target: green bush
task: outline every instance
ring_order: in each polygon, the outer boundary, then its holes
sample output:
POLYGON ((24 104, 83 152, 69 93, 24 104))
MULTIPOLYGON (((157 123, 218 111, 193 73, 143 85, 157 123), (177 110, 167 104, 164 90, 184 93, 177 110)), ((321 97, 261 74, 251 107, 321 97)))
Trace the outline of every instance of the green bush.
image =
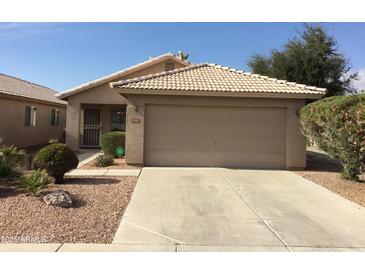
POLYGON ((118 157, 115 152, 116 148, 120 146, 120 147, 125 148, 125 132, 120 131, 117 131, 113 132, 109 132, 102 135, 101 137, 100 144, 101 142, 101 147, 105 155, 111 155, 116 158, 118 157))
POLYGON ((114 161, 114 157, 111 155, 101 155, 97 157, 96 162, 96 166, 99 167, 104 167, 112 165, 114 161))
POLYGON ((305 135, 312 137, 320 149, 328 153, 332 158, 336 158, 340 160, 343 166, 343 177, 347 179, 356 180, 358 174, 364 171, 365 163, 365 94, 360 95, 346 96, 336 96, 323 99, 307 105, 300 110, 300 117, 305 135))
POLYGON ((2 147, 0 150, 0 180, 7 180, 15 178, 19 176, 19 172, 20 164, 23 160, 25 158, 25 154, 23 150, 19 150, 15 147, 11 146, 9 147, 2 147))
POLYGON ((46 169, 49 175, 55 178, 55 183, 63 183, 64 174, 69 171, 76 168, 79 162, 77 157, 75 153, 69 148, 65 145, 60 143, 56 143, 47 146, 38 151, 35 157, 34 162, 34 167, 39 168, 46 169))
POLYGON ((29 193, 33 195, 38 195, 39 191, 45 188, 52 182, 48 176, 46 172, 46 170, 42 169, 32 171, 28 176, 24 176, 20 177, 19 178, 17 182, 19 190, 20 189, 27 193, 29 193))

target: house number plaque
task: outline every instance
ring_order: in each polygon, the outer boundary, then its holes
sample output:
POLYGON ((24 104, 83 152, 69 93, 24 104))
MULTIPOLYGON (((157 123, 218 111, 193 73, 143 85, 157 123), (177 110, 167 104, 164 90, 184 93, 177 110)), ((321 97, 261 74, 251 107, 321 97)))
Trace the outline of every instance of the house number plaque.
POLYGON ((140 123, 141 119, 140 121, 140 118, 132 118, 131 121, 133 123, 140 123))

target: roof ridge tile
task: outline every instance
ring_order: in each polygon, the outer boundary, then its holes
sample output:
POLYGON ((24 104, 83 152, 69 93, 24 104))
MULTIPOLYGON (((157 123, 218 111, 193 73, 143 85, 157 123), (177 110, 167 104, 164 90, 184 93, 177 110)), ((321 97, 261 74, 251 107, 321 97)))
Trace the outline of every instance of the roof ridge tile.
POLYGON ((113 78, 127 74, 131 71, 132 72, 140 67, 142 67, 151 63, 158 62, 159 60, 163 60, 164 58, 171 57, 175 59, 177 61, 185 64, 188 66, 192 65, 187 61, 185 61, 180 59, 172 53, 168 52, 168 53, 163 54, 143 61, 127 68, 111 73, 107 75, 88 82, 75 87, 58 94, 57 97, 61 98, 61 99, 74 94, 80 92, 84 90, 112 80, 112 78, 113 78))
MULTIPOLYGON (((109 84, 113 87, 121 87, 129 84, 133 86, 134 83, 134 88, 142 88, 145 80, 150 80, 165 76, 169 76, 161 82, 167 82, 169 89, 173 89, 176 90, 184 86, 184 84, 188 84, 199 90, 205 90, 209 89, 214 91, 218 90, 223 91, 238 91, 237 82, 241 80, 238 78, 231 79, 231 87, 227 88, 226 86, 229 79, 223 79, 227 82, 221 82, 222 74, 213 75, 211 80, 208 83, 205 77, 209 78, 210 74, 214 74, 214 70, 208 71, 201 70, 195 73, 193 72, 183 76, 183 79, 174 80, 178 83, 171 83, 174 79, 172 75, 177 75, 182 72, 189 71, 193 71, 201 67, 208 67, 247 76, 247 83, 241 83, 241 89, 245 89, 246 92, 256 92, 257 85, 261 85, 261 92, 305 93, 312 94, 321 94, 326 91, 326 89, 306 85, 270 77, 263 75, 236 69, 212 63, 201 63, 178 69, 160 73, 149 75, 143 78, 135 78, 112 83, 109 84), (292 87, 295 89, 283 91, 274 91, 278 88, 282 89, 285 85, 288 88, 292 87), (266 82, 276 83, 277 87, 262 86, 266 82), (259 81, 256 83, 250 83, 250 78, 255 79, 265 80, 265 82, 259 81), (206 86, 202 88, 201 83, 206 86), (307 91, 313 91, 310 93, 307 91)), ((153 83, 154 88, 158 83, 156 79, 153 83)))

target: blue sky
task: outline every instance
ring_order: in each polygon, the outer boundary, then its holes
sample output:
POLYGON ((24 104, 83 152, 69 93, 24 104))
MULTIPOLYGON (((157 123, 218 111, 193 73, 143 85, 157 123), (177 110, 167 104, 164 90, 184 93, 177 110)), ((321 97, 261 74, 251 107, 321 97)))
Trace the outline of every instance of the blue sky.
MULTIPOLYGON (((0 23, 0 72, 18 77, 53 88, 60 92, 78 85, 138 63, 147 59, 168 52, 175 53, 182 50, 190 54, 190 60, 195 63, 204 62, 216 63, 245 70, 250 70, 245 63, 253 52, 268 54, 272 48, 279 48, 290 38, 296 35, 303 27, 303 23, 0 23)), ((339 49, 350 59, 354 71, 359 71, 361 79, 356 85, 361 88, 365 88, 365 23, 325 23, 329 33, 334 35, 338 41, 339 49)))

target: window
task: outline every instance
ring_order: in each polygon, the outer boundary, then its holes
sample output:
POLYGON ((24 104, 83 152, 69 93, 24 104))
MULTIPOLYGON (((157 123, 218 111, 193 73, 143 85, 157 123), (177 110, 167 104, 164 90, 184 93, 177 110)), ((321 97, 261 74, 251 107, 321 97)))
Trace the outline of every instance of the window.
POLYGON ((36 107, 34 106, 26 106, 25 109, 25 126, 33 127, 36 126, 36 107))
POLYGON ((126 114, 125 116, 126 111, 125 107, 112 107, 111 112, 111 131, 125 131, 125 122, 126 114))
POLYGON ((58 126, 59 124, 59 110, 57 109, 52 109, 51 112, 51 126, 58 126))
POLYGON ((175 68, 175 63, 173 62, 165 62, 165 71, 174 70, 175 68))

